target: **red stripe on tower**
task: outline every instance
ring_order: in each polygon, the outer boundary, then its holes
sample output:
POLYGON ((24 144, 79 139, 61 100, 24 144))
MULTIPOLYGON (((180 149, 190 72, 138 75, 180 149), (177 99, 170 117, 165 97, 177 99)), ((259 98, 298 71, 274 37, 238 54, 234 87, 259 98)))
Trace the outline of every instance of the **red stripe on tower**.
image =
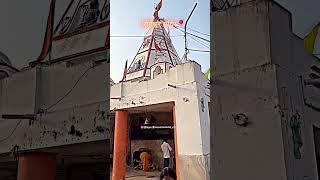
POLYGON ((128 59, 125 64, 124 72, 122 81, 125 81, 126 80, 127 70, 127 65, 128 59))
POLYGON ((49 15, 48 15, 46 31, 42 50, 38 58, 37 57, 37 61, 41 61, 45 59, 45 58, 51 50, 52 46, 53 33, 54 19, 55 6, 56 0, 52 0, 51 2, 49 15))
MULTIPOLYGON (((107 37, 106 38, 105 45, 106 49, 110 49, 110 30, 108 30, 107 37)), ((109 27, 110 27, 110 26, 109 25, 109 27)))
POLYGON ((161 51, 161 50, 156 42, 154 40, 154 43, 156 51, 161 51))
POLYGON ((156 11, 159 11, 161 9, 162 5, 162 0, 161 0, 157 6, 156 9, 156 11))

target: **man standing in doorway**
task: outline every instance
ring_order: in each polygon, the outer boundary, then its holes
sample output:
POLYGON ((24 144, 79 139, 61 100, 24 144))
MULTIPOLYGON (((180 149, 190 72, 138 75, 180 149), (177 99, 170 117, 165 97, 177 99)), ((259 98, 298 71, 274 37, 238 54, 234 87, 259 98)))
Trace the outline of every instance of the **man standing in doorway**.
POLYGON ((164 168, 167 167, 169 167, 170 157, 170 153, 172 150, 172 149, 169 144, 168 144, 166 139, 164 139, 162 144, 161 147, 163 153, 164 161, 164 168))

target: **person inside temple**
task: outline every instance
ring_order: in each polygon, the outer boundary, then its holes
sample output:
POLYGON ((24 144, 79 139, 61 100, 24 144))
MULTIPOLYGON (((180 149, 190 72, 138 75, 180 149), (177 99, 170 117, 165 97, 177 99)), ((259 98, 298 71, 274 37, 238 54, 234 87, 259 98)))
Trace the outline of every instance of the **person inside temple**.
POLYGON ((140 159, 142 163, 142 170, 145 171, 150 171, 151 166, 152 164, 152 160, 151 153, 149 153, 149 152, 145 150, 146 151, 143 151, 140 155, 140 159))

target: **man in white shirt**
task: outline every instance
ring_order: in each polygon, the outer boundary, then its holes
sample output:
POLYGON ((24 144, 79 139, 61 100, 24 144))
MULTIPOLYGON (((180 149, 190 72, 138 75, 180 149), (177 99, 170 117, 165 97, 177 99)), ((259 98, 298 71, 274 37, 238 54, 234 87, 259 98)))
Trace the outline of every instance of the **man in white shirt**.
POLYGON ((162 144, 161 147, 162 151, 164 156, 163 155, 164 159, 164 167, 169 167, 170 157, 170 153, 172 150, 172 149, 169 144, 168 144, 166 139, 164 139, 162 144))

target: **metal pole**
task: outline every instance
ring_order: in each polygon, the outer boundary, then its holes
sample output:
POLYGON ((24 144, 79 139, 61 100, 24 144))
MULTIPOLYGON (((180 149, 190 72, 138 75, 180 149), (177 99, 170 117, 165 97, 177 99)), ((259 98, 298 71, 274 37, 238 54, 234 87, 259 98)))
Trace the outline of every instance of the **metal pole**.
POLYGON ((197 4, 196 2, 190 14, 189 13, 189 17, 188 17, 184 27, 185 33, 184 37, 185 39, 185 61, 187 61, 187 55, 188 51, 187 44, 187 25, 189 20, 195 9, 197 5, 197 4))
POLYGON ((36 118, 34 114, 2 114, 2 119, 26 119, 35 120, 35 118, 36 118))

